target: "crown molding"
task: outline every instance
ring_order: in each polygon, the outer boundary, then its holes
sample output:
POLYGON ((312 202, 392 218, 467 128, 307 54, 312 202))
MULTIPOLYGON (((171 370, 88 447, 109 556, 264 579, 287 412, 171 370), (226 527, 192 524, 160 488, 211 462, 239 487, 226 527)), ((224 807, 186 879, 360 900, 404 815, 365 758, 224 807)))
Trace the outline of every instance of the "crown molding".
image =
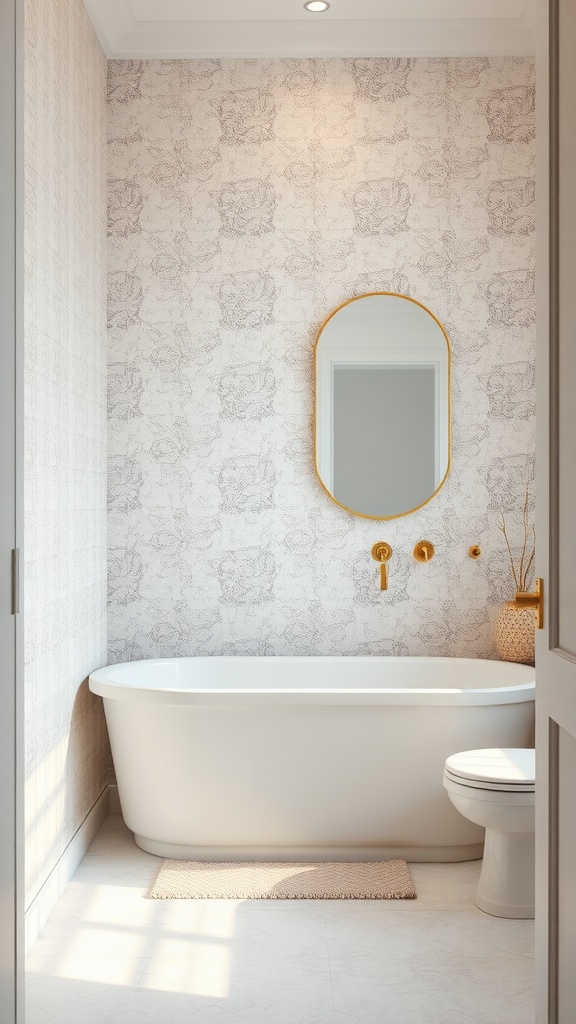
POLYGON ((531 0, 519 18, 437 19, 388 19, 357 21, 306 22, 302 21, 137 21, 133 16, 129 0, 83 0, 106 56, 111 59, 280 58, 315 57, 464 56, 522 56, 534 54, 535 46, 531 0))
POLYGON ((520 18, 525 28, 531 35, 533 40, 534 50, 536 45, 536 38, 535 38, 537 15, 536 4, 536 0, 527 0, 520 18))
POLYGON ((136 22, 132 14, 128 0, 84 0, 84 4, 106 58, 114 59, 116 52, 130 36, 136 27, 136 22))

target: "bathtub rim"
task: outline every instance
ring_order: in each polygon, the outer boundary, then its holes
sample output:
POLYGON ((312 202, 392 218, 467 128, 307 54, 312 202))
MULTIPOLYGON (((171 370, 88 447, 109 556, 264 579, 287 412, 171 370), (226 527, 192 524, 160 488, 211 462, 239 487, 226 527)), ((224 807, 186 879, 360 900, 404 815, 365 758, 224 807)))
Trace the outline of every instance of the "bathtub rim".
POLYGON ((89 674, 89 687, 92 692, 108 700, 174 706, 234 707, 307 705, 312 706, 332 705, 445 706, 489 706, 529 702, 535 700, 535 669, 530 666, 489 659, 476 659, 435 657, 339 656, 209 656, 200 655, 179 657, 144 659, 108 665, 89 674), (196 662, 200 660, 232 663, 240 661, 268 662, 306 662, 351 661, 373 662, 377 660, 396 663, 432 662, 436 666, 443 663, 478 664, 487 663, 493 671, 495 666, 520 677, 519 668, 532 676, 528 682, 498 686, 461 689, 452 687, 368 688, 319 687, 315 688, 261 688, 209 688, 151 687, 110 679, 110 672, 131 667, 162 665, 175 662, 196 662))

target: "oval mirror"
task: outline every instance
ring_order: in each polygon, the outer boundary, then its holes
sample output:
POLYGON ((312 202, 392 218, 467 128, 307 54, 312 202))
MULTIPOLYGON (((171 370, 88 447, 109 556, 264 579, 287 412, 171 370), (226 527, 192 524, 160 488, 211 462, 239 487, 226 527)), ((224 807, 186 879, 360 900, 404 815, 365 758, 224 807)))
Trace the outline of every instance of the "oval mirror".
POLYGON ((445 482, 450 464, 450 347, 446 332, 433 314, 415 299, 392 293, 372 293, 349 300, 328 316, 316 339, 315 438, 316 471, 322 485, 335 502, 356 515, 376 519, 393 519, 417 510, 431 500, 445 482))

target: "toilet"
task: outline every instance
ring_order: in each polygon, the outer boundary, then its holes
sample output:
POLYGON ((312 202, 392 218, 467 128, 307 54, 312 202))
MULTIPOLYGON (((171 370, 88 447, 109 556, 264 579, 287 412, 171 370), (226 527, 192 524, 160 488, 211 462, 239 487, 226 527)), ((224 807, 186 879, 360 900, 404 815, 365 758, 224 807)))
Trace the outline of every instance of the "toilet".
POLYGON ((486 913, 503 918, 534 918, 534 856, 535 750, 520 748, 496 748, 464 751, 450 756, 445 763, 443 784, 452 803, 463 816, 486 829, 483 860, 475 901, 476 906, 486 913))

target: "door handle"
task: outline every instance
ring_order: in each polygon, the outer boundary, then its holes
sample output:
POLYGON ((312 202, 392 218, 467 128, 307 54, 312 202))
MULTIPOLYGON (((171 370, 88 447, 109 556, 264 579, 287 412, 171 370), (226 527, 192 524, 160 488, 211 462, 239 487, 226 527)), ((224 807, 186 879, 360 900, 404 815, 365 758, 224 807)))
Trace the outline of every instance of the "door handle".
POLYGON ((20 610, 19 604, 20 598, 20 548, 14 548, 11 553, 11 607, 11 615, 18 615, 20 610))
POLYGON ((517 592, 515 596, 516 602, 525 607, 533 607, 536 614, 536 627, 541 630, 544 626, 544 580, 538 577, 535 581, 535 588, 534 592, 517 592))

